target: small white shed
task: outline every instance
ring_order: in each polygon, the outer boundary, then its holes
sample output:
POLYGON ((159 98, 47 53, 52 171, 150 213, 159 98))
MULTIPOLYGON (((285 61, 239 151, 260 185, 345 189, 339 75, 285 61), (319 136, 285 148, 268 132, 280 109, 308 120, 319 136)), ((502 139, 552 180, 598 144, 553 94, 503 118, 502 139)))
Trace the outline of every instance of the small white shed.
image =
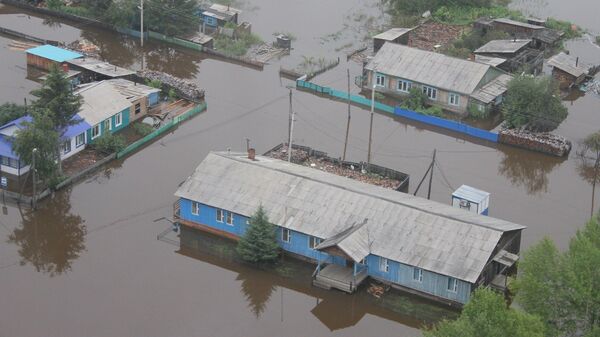
POLYGON ((488 215, 489 207, 489 201, 490 193, 465 185, 463 185, 455 191, 452 195, 452 206, 456 208, 464 209, 471 212, 484 215, 488 215))

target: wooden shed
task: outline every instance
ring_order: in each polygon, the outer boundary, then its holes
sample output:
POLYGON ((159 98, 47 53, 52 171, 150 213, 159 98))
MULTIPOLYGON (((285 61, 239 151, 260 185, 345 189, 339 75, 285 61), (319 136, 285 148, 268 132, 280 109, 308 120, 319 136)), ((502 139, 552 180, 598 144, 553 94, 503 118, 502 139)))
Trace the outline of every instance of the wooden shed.
POLYGON ((397 44, 408 45, 409 35, 413 28, 392 28, 373 37, 373 48, 375 53, 387 42, 395 43, 397 44))
POLYGON ((83 57, 81 54, 65 49, 60 48, 50 45, 43 45, 38 47, 33 48, 26 50, 27 60, 27 64, 44 70, 49 70, 52 65, 60 66, 64 62, 83 57))
POLYGON ((562 52, 549 59, 548 64, 552 69, 552 74, 555 79, 559 81, 560 88, 565 89, 571 86, 580 84, 584 81, 588 71, 587 67, 579 62, 579 57, 574 57, 563 52, 562 52))

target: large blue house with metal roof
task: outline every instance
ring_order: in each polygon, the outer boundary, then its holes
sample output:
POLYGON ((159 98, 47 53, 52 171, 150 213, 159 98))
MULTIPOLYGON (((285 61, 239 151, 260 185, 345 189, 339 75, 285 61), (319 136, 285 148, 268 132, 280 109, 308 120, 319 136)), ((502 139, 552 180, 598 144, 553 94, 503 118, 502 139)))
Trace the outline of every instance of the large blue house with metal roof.
POLYGON ((317 265, 313 277, 313 284, 327 289, 334 288, 349 292, 354 292, 366 278, 370 277, 415 294, 459 306, 467 302, 473 290, 484 285, 500 289, 505 288, 506 275, 518 259, 521 234, 524 226, 466 211, 462 209, 311 168, 267 157, 228 153, 210 153, 175 193, 178 198, 174 211, 175 220, 185 228, 206 231, 236 240, 245 233, 250 218, 261 204, 272 223, 276 226, 278 241, 283 251, 313 262, 317 265))
MULTIPOLYGON (((29 166, 23 164, 16 153, 14 153, 12 146, 16 132, 25 128, 27 123, 32 121, 31 116, 24 116, 8 123, 0 127, 0 170, 4 173, 8 173, 14 175, 19 176, 29 171, 29 166)), ((63 134, 61 138, 61 159, 63 160, 84 149, 86 142, 86 132, 91 126, 78 115, 74 117, 75 124, 68 127, 63 134)))

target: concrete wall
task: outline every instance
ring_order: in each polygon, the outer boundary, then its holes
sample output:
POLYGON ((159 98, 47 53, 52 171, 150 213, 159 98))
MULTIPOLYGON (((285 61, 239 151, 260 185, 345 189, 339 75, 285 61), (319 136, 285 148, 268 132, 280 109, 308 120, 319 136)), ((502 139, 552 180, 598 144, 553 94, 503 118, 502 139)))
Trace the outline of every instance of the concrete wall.
POLYGON ((444 299, 464 304, 469 301, 471 290, 471 284, 465 281, 457 280, 457 292, 448 291, 448 281, 449 277, 425 270, 422 270, 422 281, 417 281, 413 279, 414 268, 410 266, 394 261, 388 259, 388 272, 380 270, 380 257, 376 255, 368 255, 367 262, 368 274, 373 277, 400 285, 400 286, 418 291, 444 299))

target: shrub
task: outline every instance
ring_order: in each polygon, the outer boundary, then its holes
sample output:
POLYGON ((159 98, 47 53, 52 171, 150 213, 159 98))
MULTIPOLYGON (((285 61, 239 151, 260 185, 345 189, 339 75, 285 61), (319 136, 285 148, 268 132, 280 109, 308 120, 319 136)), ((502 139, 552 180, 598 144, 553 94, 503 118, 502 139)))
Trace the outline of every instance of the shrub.
POLYGON ((120 135, 116 135, 108 133, 105 134, 96 139, 93 144, 94 148, 102 152, 109 153, 113 153, 118 152, 122 150, 126 147, 126 142, 124 137, 120 135))
POLYGON ((63 175, 52 175, 54 176, 50 177, 47 184, 50 189, 52 190, 56 190, 56 187, 61 183, 67 179, 67 177, 63 175))
POLYGON ((416 87, 410 89, 408 97, 405 100, 402 105, 402 107, 411 110, 416 111, 424 108, 427 100, 427 96, 423 93, 421 89, 416 87))
POLYGON ((5 124, 21 117, 25 115, 27 111, 27 107, 23 105, 19 105, 12 103, 7 103, 0 105, 0 126, 5 124))
POLYGON ((564 38, 569 39, 579 37, 582 35, 581 29, 570 22, 566 21, 559 20, 551 18, 548 18, 546 22, 546 27, 564 32, 564 38))
POLYGON ((437 21, 444 23, 462 25, 470 24, 480 17, 490 17, 495 18, 506 17, 517 20, 523 18, 522 14, 519 11, 511 10, 508 7, 495 5, 497 6, 485 7, 455 6, 442 6, 433 12, 433 18, 437 21))
POLYGON ((469 116, 475 119, 485 119, 489 117, 489 111, 485 109, 482 111, 478 108, 477 104, 469 104, 468 108, 469 116))
POLYGON ((139 122, 141 123, 137 123, 133 124, 133 128, 137 135, 145 136, 153 132, 154 130, 154 128, 150 125, 143 123, 139 122))
POLYGON ((247 34, 242 33, 237 39, 233 39, 223 35, 219 35, 214 41, 215 49, 227 55, 234 56, 241 56, 245 55, 250 47, 257 44, 261 43, 263 41, 256 35, 251 33, 247 34))

